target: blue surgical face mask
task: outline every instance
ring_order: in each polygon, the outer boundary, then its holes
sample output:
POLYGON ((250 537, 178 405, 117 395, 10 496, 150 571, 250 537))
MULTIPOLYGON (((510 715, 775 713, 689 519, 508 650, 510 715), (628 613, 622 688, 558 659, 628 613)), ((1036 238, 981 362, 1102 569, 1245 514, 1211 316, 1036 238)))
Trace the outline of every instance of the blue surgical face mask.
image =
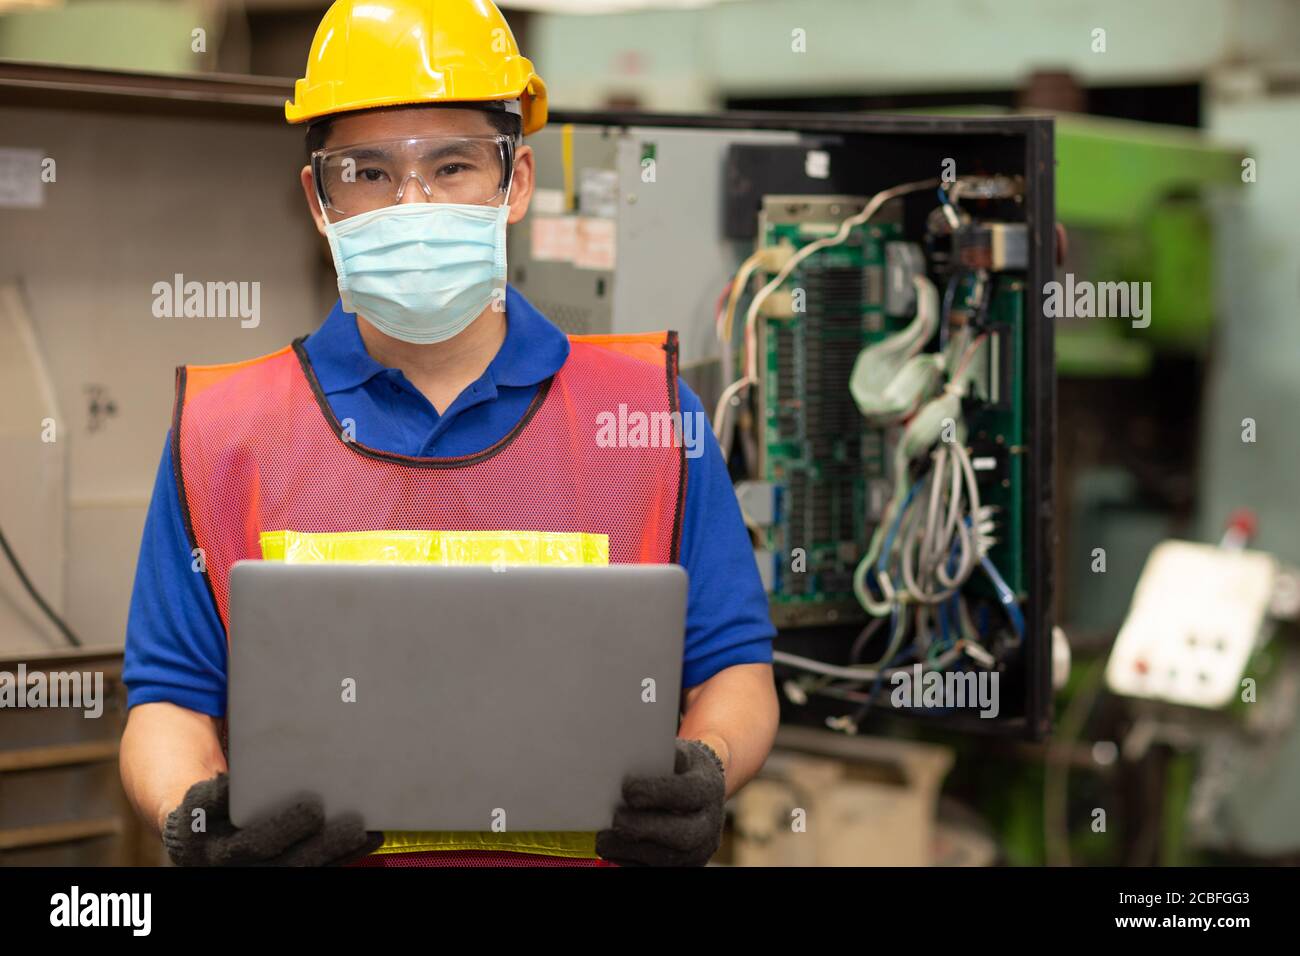
POLYGON ((505 236, 509 205, 494 206, 419 202, 392 205, 326 225, 326 233, 332 252, 343 308, 362 316, 387 335, 416 345, 447 341, 468 327, 504 291, 506 274, 505 236))

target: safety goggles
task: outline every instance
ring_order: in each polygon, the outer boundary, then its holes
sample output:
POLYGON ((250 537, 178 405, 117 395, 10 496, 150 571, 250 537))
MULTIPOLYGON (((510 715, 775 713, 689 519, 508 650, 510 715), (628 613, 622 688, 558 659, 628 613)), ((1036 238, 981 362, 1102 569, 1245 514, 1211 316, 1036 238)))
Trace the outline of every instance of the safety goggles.
POLYGON ((366 143, 318 150, 310 158, 319 198, 324 208, 342 218, 398 204, 413 189, 418 189, 428 202, 468 204, 491 204, 508 193, 513 171, 514 143, 510 136, 435 136, 366 143))

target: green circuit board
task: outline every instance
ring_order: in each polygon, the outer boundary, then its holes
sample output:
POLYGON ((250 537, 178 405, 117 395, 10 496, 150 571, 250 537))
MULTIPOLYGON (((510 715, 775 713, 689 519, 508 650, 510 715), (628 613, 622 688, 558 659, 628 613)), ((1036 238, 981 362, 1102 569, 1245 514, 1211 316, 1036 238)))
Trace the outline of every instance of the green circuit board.
MULTIPOLYGON (((852 590, 852 572, 868 545, 872 484, 886 481, 886 446, 883 432, 865 427, 848 388, 852 366, 862 347, 894 331, 883 310, 884 243, 899 236, 897 224, 875 223, 855 227, 842 244, 814 253, 794 270, 782 288, 803 299, 791 314, 761 319, 763 432, 762 477, 776 487, 777 519, 766 531, 764 547, 774 555, 772 602, 775 617, 799 623, 799 605, 815 619, 852 617, 860 615, 852 590)), ((769 223, 762 234, 764 244, 803 246, 825 233, 797 223, 769 223)))
MULTIPOLYGON (((885 243, 901 237, 896 223, 875 222, 854 228, 844 243, 813 254, 793 271, 781 290, 803 296, 798 307, 776 309, 760 318, 762 444, 760 476, 775 488, 775 519, 761 530, 759 546, 772 557, 770 604, 779 626, 835 622, 862 616, 852 589, 852 573, 866 550, 893 484, 890 464, 895 431, 866 426, 849 392, 850 372, 861 348, 903 327, 908 319, 887 317, 884 306, 885 243)), ((993 274, 980 326, 987 333, 976 355, 976 376, 964 408, 971 454, 983 503, 994 506, 997 542, 989 555, 1011 588, 1023 596, 1026 586, 1024 550, 1024 282, 1017 274, 993 274)), ((805 223, 765 222, 761 236, 765 245, 789 244, 797 248, 826 233, 805 223)), ((965 276, 954 288, 953 309, 971 315, 978 313, 980 291, 973 276, 965 276)), ((993 597, 995 592, 979 574, 970 583, 976 594, 993 597)))
MULTIPOLYGON (((974 400, 968 403, 968 444, 980 487, 981 503, 994 505, 997 542, 989 555, 1012 590, 1023 597, 1026 591, 1024 543, 1025 417, 1023 395, 1024 360, 1024 281, 1013 274, 994 275, 987 316, 988 339, 980 357, 974 400)), ((971 292, 968 282, 958 292, 964 303, 971 292)), ((992 594, 981 576, 971 584, 992 594)))

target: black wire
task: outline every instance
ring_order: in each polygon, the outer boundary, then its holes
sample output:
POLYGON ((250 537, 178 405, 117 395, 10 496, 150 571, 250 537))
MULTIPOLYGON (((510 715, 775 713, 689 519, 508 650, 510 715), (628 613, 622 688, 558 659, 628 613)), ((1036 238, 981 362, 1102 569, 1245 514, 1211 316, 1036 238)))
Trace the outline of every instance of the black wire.
POLYGON ((876 617, 871 620, 860 632, 850 650, 849 661, 850 666, 858 664, 860 656, 865 648, 866 644, 885 622, 885 617, 876 617))
POLYGON ((941 351, 946 343, 950 327, 951 313, 954 302, 956 289, 960 282, 962 275, 962 270, 954 270, 947 281, 941 307, 939 347, 941 351))
POLYGON ((32 584, 23 567, 12 550, 1 528, 0 529, 0 545, 23 586, 31 598, 57 627, 73 647, 82 647, 83 643, 71 630, 63 620, 49 605, 32 584))
POLYGON ((986 272, 984 276, 985 280, 981 299, 972 323, 977 329, 985 326, 990 307, 994 297, 995 288, 1000 274, 995 272, 991 273, 986 272))

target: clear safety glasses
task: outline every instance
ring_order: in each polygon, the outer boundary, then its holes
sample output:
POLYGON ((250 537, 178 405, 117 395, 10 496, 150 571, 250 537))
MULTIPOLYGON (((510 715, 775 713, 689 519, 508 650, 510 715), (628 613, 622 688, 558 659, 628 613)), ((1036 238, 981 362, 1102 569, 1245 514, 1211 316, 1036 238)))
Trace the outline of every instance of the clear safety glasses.
POLYGON ((337 217, 353 216, 400 203, 412 188, 419 191, 428 202, 468 204, 490 204, 507 194, 513 170, 514 142, 508 135, 488 136, 436 136, 367 143, 319 150, 312 154, 311 164, 321 204, 337 217))

